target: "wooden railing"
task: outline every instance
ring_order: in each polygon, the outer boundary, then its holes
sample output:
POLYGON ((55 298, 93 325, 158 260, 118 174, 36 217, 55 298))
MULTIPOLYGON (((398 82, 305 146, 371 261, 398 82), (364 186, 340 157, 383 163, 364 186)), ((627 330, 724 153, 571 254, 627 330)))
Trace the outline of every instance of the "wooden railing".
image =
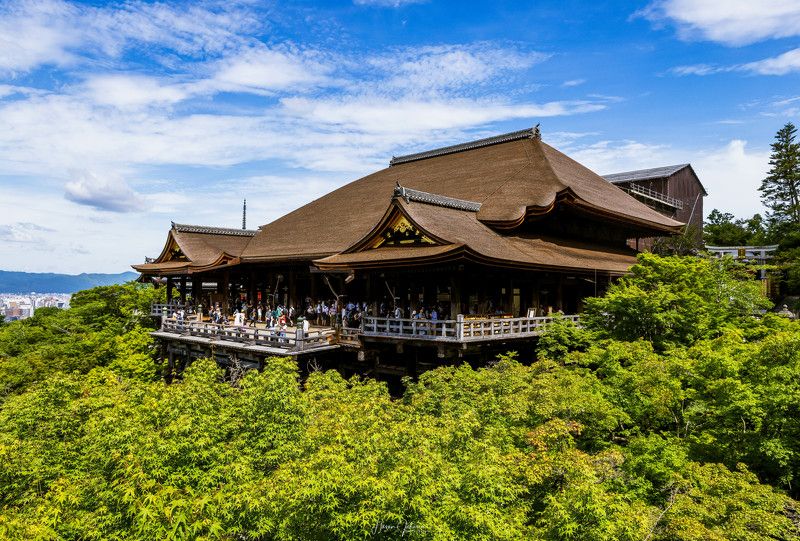
POLYGON ((328 344, 333 331, 328 331, 305 333, 300 329, 291 332, 283 333, 269 329, 223 325, 211 323, 165 319, 162 323, 161 331, 188 336, 195 336, 210 339, 241 343, 249 345, 270 347, 291 350, 303 350, 328 344))
POLYGON ((391 336, 426 339, 457 340, 458 321, 454 320, 433 320, 385 318, 366 316, 362 320, 361 333, 366 336, 391 336))
POLYGON ((629 193, 639 195, 644 197, 675 208, 680 210, 683 209, 683 203, 682 201, 646 187, 636 184, 631 184, 626 188, 629 193))
POLYGON ((360 342, 361 328, 355 328, 341 327, 336 334, 338 343, 345 346, 360 347, 360 342))
POLYGON ((364 336, 394 337, 436 341, 450 341, 461 342, 480 341, 541 335, 555 320, 566 319, 579 324, 579 315, 565 315, 538 317, 500 318, 475 318, 465 319, 463 315, 458 315, 456 320, 430 320, 383 318, 368 316, 364 317, 361 331, 364 336))
POLYGON ((579 325, 579 315, 508 318, 503 317, 487 318, 465 318, 461 314, 454 320, 399 319, 364 316, 361 328, 329 329, 317 332, 305 333, 301 330, 281 333, 270 329, 236 326, 167 318, 162 319, 161 331, 184 336, 191 336, 287 350, 304 350, 333 343, 348 346, 359 347, 361 336, 394 338, 463 343, 528 337, 540 335, 557 320, 569 320, 579 325))

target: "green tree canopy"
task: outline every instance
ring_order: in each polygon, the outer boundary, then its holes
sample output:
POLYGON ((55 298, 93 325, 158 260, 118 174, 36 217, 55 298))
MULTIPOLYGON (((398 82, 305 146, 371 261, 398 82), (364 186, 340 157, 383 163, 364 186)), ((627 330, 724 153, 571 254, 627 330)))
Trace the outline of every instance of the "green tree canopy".
POLYGON ((726 213, 714 209, 709 214, 704 224, 703 236, 705 244, 715 246, 731 246, 762 245, 766 243, 768 239, 767 225, 760 214, 755 214, 751 219, 736 219, 732 213, 726 213))
POLYGON ((693 257, 664 257, 643 253, 638 256, 638 263, 631 268, 630 274, 612 285, 604 297, 587 299, 584 320, 588 327, 618 340, 647 340, 661 348, 669 344, 689 344, 699 339, 712 337, 720 333, 724 326, 771 305, 763 295, 760 284, 747 275, 746 271, 729 259, 704 259, 693 257))

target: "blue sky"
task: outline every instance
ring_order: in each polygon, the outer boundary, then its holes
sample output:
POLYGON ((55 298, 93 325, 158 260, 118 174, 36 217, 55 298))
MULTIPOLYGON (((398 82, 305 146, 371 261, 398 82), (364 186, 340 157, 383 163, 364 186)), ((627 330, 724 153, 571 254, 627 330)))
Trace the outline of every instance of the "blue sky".
POLYGON ((248 226, 262 225, 344 183, 385 166, 391 156, 542 124, 543 139, 601 174, 691 161, 709 191, 705 209, 721 208, 743 216, 762 211, 756 190, 768 167, 769 145, 777 128, 800 117, 800 1, 662 0, 631 2, 472 2, 364 0, 333 2, 72 2, 46 1, 0 1, 0 269, 45 272, 116 272, 159 252, 171 221, 235 227, 241 223, 241 198, 248 198, 248 226))

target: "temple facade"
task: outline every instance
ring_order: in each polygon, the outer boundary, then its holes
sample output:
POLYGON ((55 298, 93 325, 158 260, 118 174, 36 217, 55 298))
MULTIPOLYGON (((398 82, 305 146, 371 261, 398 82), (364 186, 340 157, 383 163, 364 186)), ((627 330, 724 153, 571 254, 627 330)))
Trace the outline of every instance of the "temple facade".
POLYGON ((132 267, 145 277, 167 285, 170 306, 154 307, 154 313, 166 316, 157 335, 171 361, 214 354, 221 360, 235 358, 255 366, 274 353, 317 358, 337 349, 339 357, 352 354, 355 363, 412 375, 422 364, 497 350, 523 348, 558 314, 578 318, 584 298, 602 293, 610 281, 625 274, 636 258, 636 240, 678 234, 685 223, 645 202, 626 185, 622 189, 542 141, 538 127, 392 159, 388 167, 350 183, 270 223, 253 230, 172 224, 160 256, 132 267), (264 323, 257 310, 274 312, 277 307, 292 316, 286 329, 264 323), (321 303, 333 312, 321 321, 317 310, 321 303), (246 316, 230 326, 230 316, 239 310, 246 316), (310 318, 312 325, 299 323, 302 317, 310 318))

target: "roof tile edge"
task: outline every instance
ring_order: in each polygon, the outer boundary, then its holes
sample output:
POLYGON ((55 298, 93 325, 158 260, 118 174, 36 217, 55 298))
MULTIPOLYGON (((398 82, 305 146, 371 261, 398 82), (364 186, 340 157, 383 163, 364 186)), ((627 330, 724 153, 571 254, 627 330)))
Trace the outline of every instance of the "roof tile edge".
POLYGON ((259 231, 253 230, 206 226, 183 224, 179 224, 172 222, 172 228, 178 232, 195 233, 220 235, 243 236, 252 237, 259 231))
POLYGON ((475 212, 480 211, 481 203, 449 197, 404 187, 397 183, 394 192, 394 197, 404 198, 407 202, 411 201, 464 211, 475 212))
POLYGON ((407 155, 393 157, 389 162, 391 166, 464 151, 470 150, 483 147, 527 138, 532 139, 541 139, 541 133, 538 123, 535 127, 468 142, 439 148, 407 155))

